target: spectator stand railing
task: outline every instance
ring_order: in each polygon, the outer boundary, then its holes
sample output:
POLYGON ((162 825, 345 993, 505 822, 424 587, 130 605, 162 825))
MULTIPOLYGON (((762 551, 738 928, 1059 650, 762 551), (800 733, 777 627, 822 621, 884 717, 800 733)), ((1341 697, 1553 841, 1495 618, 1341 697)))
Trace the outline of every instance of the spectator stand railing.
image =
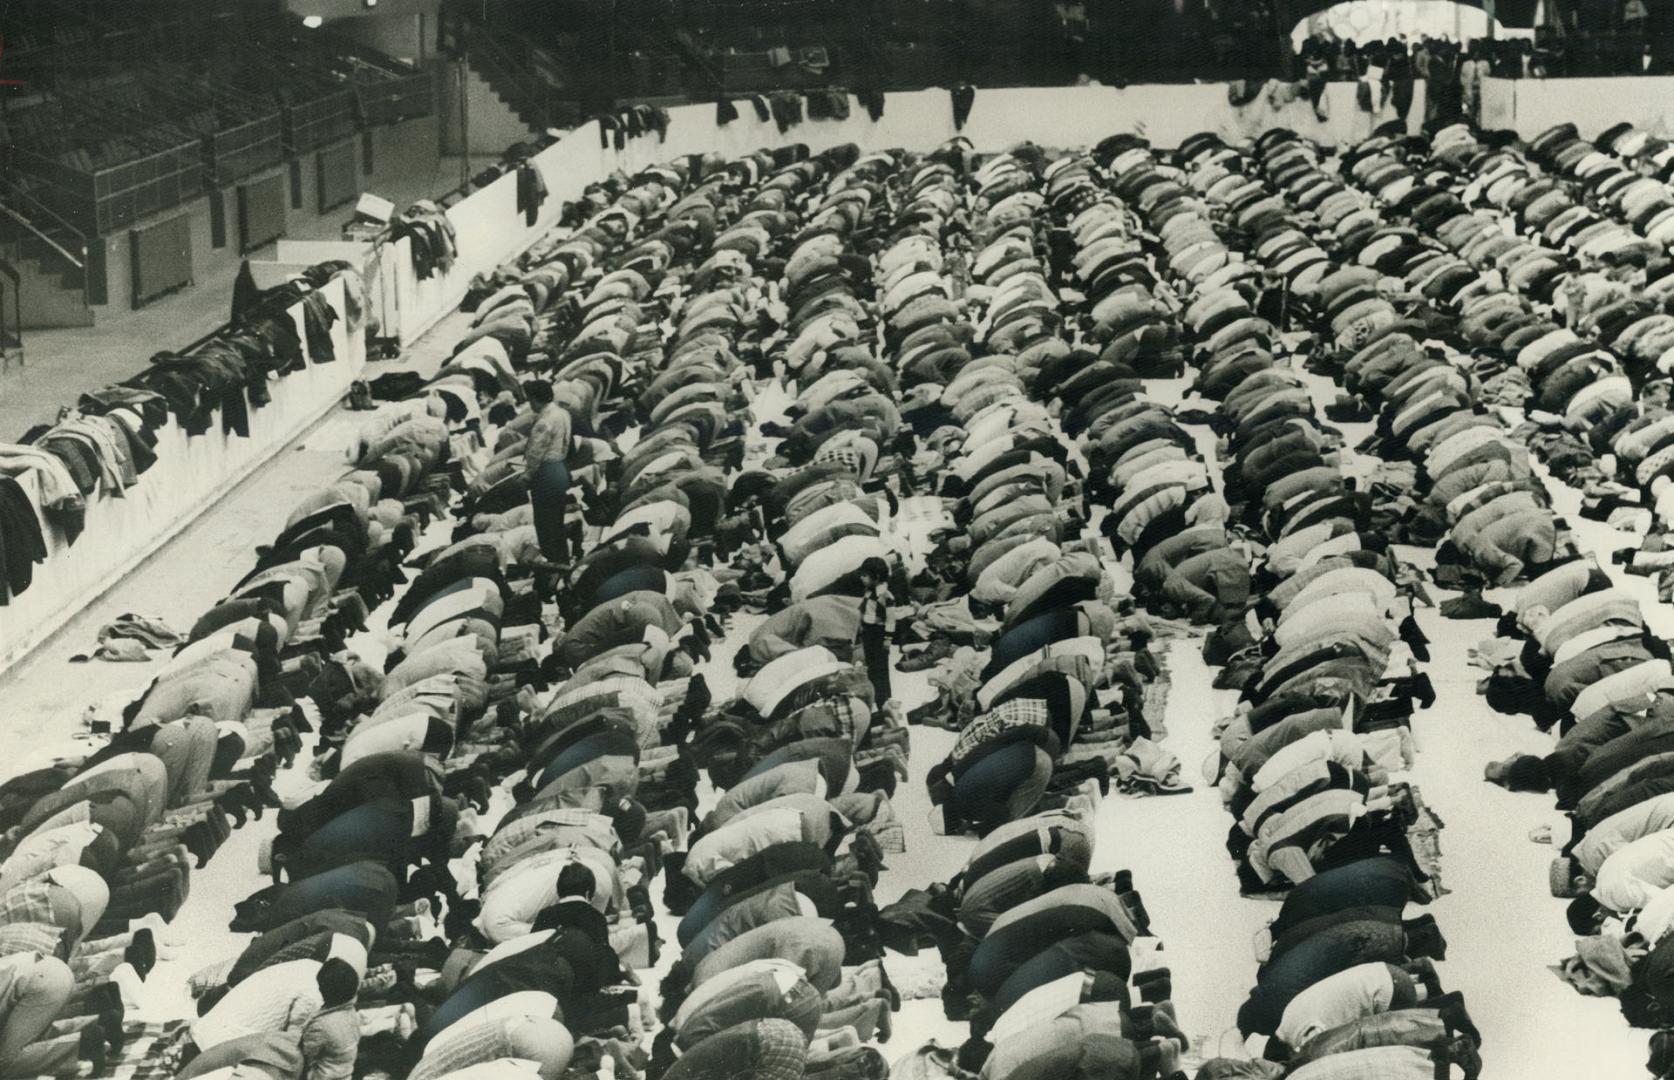
POLYGON ((172 65, 156 64, 146 67, 142 79, 147 95, 165 113, 189 118, 186 124, 202 136, 206 186, 223 186, 281 162, 284 156, 283 134, 279 107, 270 95, 252 95, 219 80, 199 78, 172 65))
POLYGON ((391 125, 407 120, 433 115, 435 111, 435 98, 433 77, 425 71, 406 75, 393 75, 373 81, 357 82, 355 89, 361 115, 367 126, 391 125))
POLYGON ((200 143, 193 139, 108 167, 87 169, 49 159, 21 147, 13 147, 10 154, 16 168, 38 182, 42 202, 81 233, 92 236, 107 236, 149 215, 175 206, 202 192, 204 168, 200 143))
POLYGON ((296 156, 352 134, 358 129, 358 104, 354 90, 349 86, 323 91, 316 89, 301 89, 284 94, 285 102, 282 110, 284 137, 287 156, 296 156))
POLYGON ((7 260, 0 258, 0 370, 10 370, 14 359, 21 367, 25 361, 22 336, 20 292, 21 276, 15 267, 7 260))

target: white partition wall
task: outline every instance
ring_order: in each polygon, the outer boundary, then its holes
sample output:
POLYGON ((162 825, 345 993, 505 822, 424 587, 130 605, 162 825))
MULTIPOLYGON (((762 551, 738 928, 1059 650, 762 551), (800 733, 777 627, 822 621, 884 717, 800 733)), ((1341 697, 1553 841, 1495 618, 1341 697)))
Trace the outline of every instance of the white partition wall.
MULTIPOLYGON (((926 149, 957 134, 968 138, 978 150, 1001 150, 1027 141, 1053 148, 1089 146, 1114 133, 1138 133, 1159 147, 1172 148, 1192 134, 1211 130, 1231 140, 1250 139, 1273 127, 1283 126, 1323 142, 1356 141, 1396 115, 1387 107, 1372 115, 1357 108, 1355 84, 1334 82, 1326 88, 1327 121, 1318 120, 1309 101, 1293 100, 1276 107, 1265 90, 1246 106, 1231 105, 1226 84, 1145 85, 1120 88, 1104 86, 978 89, 963 130, 954 129, 950 92, 940 89, 888 94, 884 114, 876 124, 852 97, 850 117, 842 121, 812 120, 781 134, 774 122, 760 122, 746 105, 738 120, 716 129, 713 105, 674 108, 664 156, 717 150, 723 154, 744 153, 763 145, 804 141, 815 151, 852 141, 864 150, 900 147, 926 149)), ((1409 127, 1415 131, 1423 112, 1422 85, 1409 114, 1409 127)), ((641 139, 631 149, 656 154, 656 139, 641 139)))
POLYGON ((1516 130, 1521 137, 1530 138, 1557 124, 1574 123, 1583 138, 1593 138, 1610 126, 1626 121, 1664 138, 1674 135, 1674 76, 1629 76, 1612 78, 1488 80, 1484 82, 1482 123, 1486 127, 1516 130))
MULTIPOLYGON (((73 541, 53 526, 42 529, 49 557, 35 568, 33 584, 0 610, 0 670, 19 659, 217 502, 225 494, 309 428, 339 402, 364 365, 363 338, 347 331, 343 282, 333 279, 322 291, 339 315, 331 330, 335 360, 324 362, 309 356, 300 303, 291 309, 308 360, 304 369, 270 381, 271 402, 248 410, 249 437, 223 431, 219 410, 205 433, 191 437, 172 418, 157 432, 156 461, 125 493, 98 491, 88 497, 84 531, 73 541)), ((18 478, 33 502, 39 505, 38 479, 33 472, 18 478)))

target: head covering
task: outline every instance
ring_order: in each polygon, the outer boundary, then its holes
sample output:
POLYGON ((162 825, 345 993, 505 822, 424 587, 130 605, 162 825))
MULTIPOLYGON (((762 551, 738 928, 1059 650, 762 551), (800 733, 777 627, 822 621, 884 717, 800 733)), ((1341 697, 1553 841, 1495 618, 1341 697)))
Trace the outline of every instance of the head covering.
POLYGON ((1674 1074, 1674 1030, 1665 1029, 1652 1034, 1649 1044, 1649 1056, 1647 1062, 1647 1070, 1661 1080, 1674 1074))
POLYGON ((1566 908, 1566 917, 1573 932, 1580 935, 1587 935, 1595 933, 1599 924, 1602 904, 1589 893, 1576 896, 1566 908))
POLYGON ((1632 962, 1628 955, 1621 938, 1612 936, 1596 936, 1576 939, 1576 955, 1586 967, 1608 985, 1614 994, 1619 995, 1632 984, 1631 970, 1632 962))
POLYGON ((1530 755, 1516 754, 1502 761, 1490 762, 1485 769, 1485 779, 1513 791, 1544 791, 1550 789, 1550 785, 1542 759, 1530 755))
POLYGON ((1552 861, 1549 870, 1549 885, 1552 896, 1559 898, 1571 898, 1579 895, 1575 879, 1580 867, 1576 860, 1569 856, 1559 856, 1552 861))

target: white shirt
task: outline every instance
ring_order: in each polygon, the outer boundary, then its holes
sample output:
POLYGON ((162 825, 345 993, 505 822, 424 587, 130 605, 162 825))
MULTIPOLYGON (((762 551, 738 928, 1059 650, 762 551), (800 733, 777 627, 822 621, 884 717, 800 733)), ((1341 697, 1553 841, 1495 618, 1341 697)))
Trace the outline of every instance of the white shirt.
POLYGON ((1314 983, 1291 1000, 1284 1012, 1275 1034, 1281 1040, 1293 1047, 1300 1047, 1315 1035, 1365 1017, 1388 1011, 1393 1001, 1394 987, 1387 965, 1377 961, 1352 967, 1314 983))
POLYGON ((1561 664, 1598 645, 1623 638, 1637 635, 1642 632, 1640 627, 1614 623, 1609 623, 1574 636, 1559 647, 1553 658, 1553 666, 1561 664))
MULTIPOLYGON (((543 1074, 543 1063, 528 1059, 501 1057, 476 1063, 462 1068, 449 1071, 445 1074, 446 1080, 538 1080, 543 1074)), ((429 1045, 445 1044, 453 1030, 462 1026, 457 1021, 429 1045)), ((431 1058, 432 1050, 427 1046, 425 1058, 431 1058)), ((436 1050, 435 1054, 439 1057, 442 1051, 436 1050)))
POLYGON ((1617 912, 1631 912, 1644 908, 1655 894, 1674 884, 1674 828, 1642 837, 1625 845, 1606 858, 1599 869, 1592 894, 1604 907, 1617 912))
POLYGON ((614 539, 625 535, 637 525, 648 525, 648 536, 659 549, 666 552, 673 537, 682 525, 689 526, 691 513, 677 503, 667 500, 657 500, 631 509, 619 515, 598 546, 606 546, 614 539))
POLYGON ((1654 947, 1674 926, 1674 887, 1664 889, 1652 896, 1635 921, 1633 928, 1654 947))
POLYGON ((769 661, 743 688, 743 698, 764 717, 772 716, 778 705, 797 688, 815 679, 849 670, 851 665, 838 660, 828 649, 816 645, 790 652, 769 661))
POLYGON ((1606 859, 1629 843, 1651 834, 1674 828, 1674 792, 1660 795, 1613 814, 1588 830, 1585 837, 1574 847, 1573 856, 1578 864, 1595 877, 1606 859))
POLYGON ((431 601, 415 614, 407 627, 406 640, 416 653, 419 644, 431 631, 480 608, 497 613, 503 609, 503 602, 496 585, 486 579, 473 579, 466 586, 431 601))
POLYGON ((748 816, 741 814, 720 828, 706 834, 691 845, 682 871, 701 888, 738 862, 777 844, 801 842, 804 834, 803 815, 794 808, 767 809, 748 816))
POLYGON ((1078 971, 1034 988, 1024 994, 1006 1010, 994 1024, 987 1036, 988 1041, 996 1045, 1011 1037, 1024 1034, 1030 1027, 1049 1022, 1080 1003, 1088 978, 1087 973, 1078 971))
POLYGON ((278 964, 258 970, 229 990, 208 1013, 194 1021, 191 1027, 193 1041, 201 1051, 247 1035, 301 1030, 323 1007, 316 980, 322 965, 319 961, 303 959, 278 964))
POLYGON ((788 992, 807 975, 801 966, 782 958, 765 958, 747 962, 711 977, 695 987, 681 1004, 670 1025, 677 1031, 681 1030, 701 1008, 716 999, 722 991, 744 979, 761 973, 772 977, 781 994, 788 992))
POLYGON ((1653 658, 1607 676, 1589 685, 1578 694, 1570 710, 1578 718, 1584 718, 1610 705, 1629 703, 1670 684, 1674 677, 1674 670, 1666 659, 1653 658))
POLYGON ((842 502, 816 510, 789 528, 779 539, 779 544, 791 561, 798 564, 814 550, 816 542, 838 528, 848 526, 856 527, 874 536, 878 533, 878 523, 853 503, 842 502))
POLYGON ((1359 735, 1351 730, 1316 730, 1296 741, 1285 746, 1268 758, 1252 779, 1251 786, 1254 791, 1261 792, 1295 769, 1319 760, 1334 760, 1346 767, 1355 768, 1360 764, 1362 751, 1359 735))
POLYGON ((985 710, 1005 691, 1024 680, 1039 662, 1058 657, 1077 656, 1085 658, 1095 672, 1100 671, 1105 660, 1104 641, 1091 635, 1056 641, 1018 659, 999 672, 980 689, 977 695, 978 705, 985 710))
POLYGON ((876 557, 888 560, 891 553, 890 545, 878 537, 851 535, 842 537, 825 546, 806 554, 797 565, 789 583, 792 601, 799 601, 808 598, 861 566, 867 558, 876 557))
POLYGON ((571 862, 580 862, 593 871, 597 887, 589 902, 602 913, 613 898, 616 869, 612 855, 589 848, 566 848, 525 857, 495 879, 485 891, 476 925, 488 940, 497 944, 528 935, 541 911, 557 902, 557 877, 562 867, 571 862))
POLYGON ((425 712, 419 711, 368 727, 357 727, 344 744, 341 761, 343 768, 362 758, 389 751, 414 750, 422 746, 429 731, 430 715, 425 712))

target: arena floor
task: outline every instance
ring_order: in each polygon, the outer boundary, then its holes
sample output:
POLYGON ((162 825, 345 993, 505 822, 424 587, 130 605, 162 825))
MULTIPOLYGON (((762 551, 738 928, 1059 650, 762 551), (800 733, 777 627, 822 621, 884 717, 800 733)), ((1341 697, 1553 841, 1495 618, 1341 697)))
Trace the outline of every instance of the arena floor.
MULTIPOLYGON (((1508 793, 1482 781, 1483 764, 1519 750, 1538 753, 1544 741, 1525 718, 1492 713, 1473 687, 1481 672, 1468 663, 1473 646, 1492 633, 1492 621, 1451 621, 1425 609, 1418 618, 1431 643, 1435 705, 1413 717, 1419 761, 1409 777, 1442 822, 1443 880, 1448 893, 1430 908, 1450 939, 1442 980, 1465 994, 1484 1039, 1485 1080, 1636 1076, 1644 1066, 1646 1035, 1628 1028, 1612 1002, 1581 998, 1547 971, 1571 945, 1560 901, 1544 899, 1549 846, 1530 841, 1531 830, 1564 827, 1545 799, 1508 793)), ((1273 901, 1242 898, 1224 845, 1228 818, 1199 768, 1214 747, 1213 725, 1229 709, 1234 692, 1213 690, 1194 635, 1170 643, 1164 744, 1180 758, 1193 792, 1174 797, 1108 797, 1100 807, 1094 870, 1131 869, 1164 947, 1156 962, 1170 967, 1180 1025, 1194 1038, 1190 1061, 1235 1047, 1234 1013, 1255 979, 1254 937, 1276 910, 1273 901)), ((295 497, 337 472, 357 418, 337 411, 0 681, 9 709, 8 774, 37 766, 83 729, 85 718, 120 705, 148 681, 153 664, 69 664, 69 656, 90 650, 98 627, 123 611, 141 612, 184 627, 243 573, 252 545, 273 535, 295 497)), ((237 952, 237 938, 225 929, 234 904, 263 883, 254 866, 258 840, 273 829, 272 816, 238 831, 208 868, 193 875, 191 899, 163 938, 165 955, 139 993, 137 1019, 160 1022, 193 1015, 185 980, 194 970, 237 952)), ((932 833, 924 776, 952 745, 950 732, 913 728, 912 776, 894 800, 907 827, 909 852, 894 858, 877 891, 880 903, 958 872, 975 840, 932 833)), ((957 1045, 965 1026, 946 1021, 937 998, 939 964, 933 952, 916 959, 890 955, 887 963, 905 997, 924 991, 897 1014, 886 1054, 893 1061, 930 1039, 957 1045)), ((704 671, 718 700, 734 690, 730 659, 760 616, 739 615, 704 671)), ((1630 538, 1573 516, 1578 494, 1550 481, 1558 512, 1572 515, 1588 548, 1602 555, 1630 538)), ((463 324, 446 319, 399 363, 425 371, 446 354, 463 324)), ((1658 633, 1674 636, 1674 611, 1656 603, 1649 580, 1618 575, 1618 583, 1636 592, 1658 633)), ((908 709, 932 696, 926 673, 897 673, 897 692, 908 709)), ((381 660, 380 623, 350 645, 381 660)), ((1159 401, 1179 400, 1181 385, 1153 384, 1147 388, 1159 401)), ((1336 392, 1325 379, 1310 382, 1321 406, 1336 392)), ((303 758, 275 787, 303 782, 303 758)), ((434 524, 425 544, 444 544, 449 525, 434 524)), ((777 397, 758 398, 758 422, 769 417, 777 397)), ((511 802, 502 791, 493 810, 502 814, 511 802)), ((664 940, 673 939, 673 920, 664 916, 664 940)), ((1347 424, 1350 446, 1360 434, 1347 424)))

